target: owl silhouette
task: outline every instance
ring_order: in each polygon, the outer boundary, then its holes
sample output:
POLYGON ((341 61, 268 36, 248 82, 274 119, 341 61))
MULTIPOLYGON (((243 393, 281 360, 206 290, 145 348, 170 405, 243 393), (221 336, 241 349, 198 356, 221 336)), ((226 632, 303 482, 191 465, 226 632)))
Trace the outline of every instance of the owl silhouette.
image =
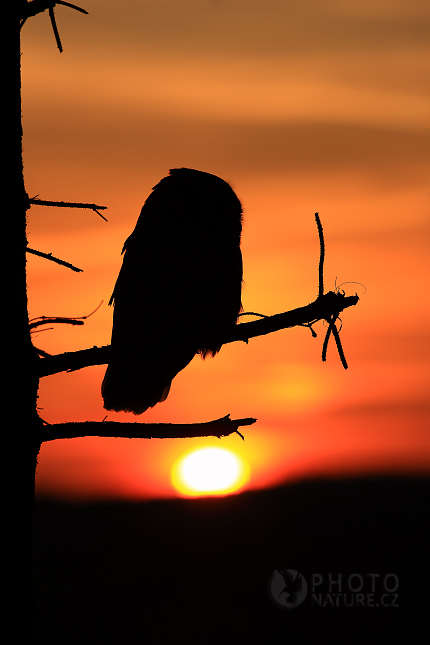
POLYGON ((215 356, 219 351, 226 333, 236 324, 241 309, 242 261, 240 246, 243 216, 241 203, 229 184, 215 175, 187 168, 174 169, 156 185, 143 206, 134 230, 125 243, 122 251, 124 258, 109 304, 114 306, 110 361, 101 386, 105 409, 140 414, 167 398, 173 378, 188 365, 196 354, 215 356))

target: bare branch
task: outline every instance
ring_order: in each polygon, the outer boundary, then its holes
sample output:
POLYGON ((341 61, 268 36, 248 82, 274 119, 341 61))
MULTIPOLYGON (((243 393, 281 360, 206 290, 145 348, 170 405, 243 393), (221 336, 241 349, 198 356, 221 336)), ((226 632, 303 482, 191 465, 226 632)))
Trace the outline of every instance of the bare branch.
POLYGON ((48 358, 44 359, 39 362, 39 377, 47 376, 67 371, 75 371, 90 366, 108 364, 111 356, 111 346, 108 345, 100 347, 94 346, 94 347, 74 352, 66 352, 62 354, 53 355, 48 358))
POLYGON ((58 4, 66 6, 84 14, 88 15, 88 11, 85 10, 75 5, 61 0, 57 0, 56 4, 58 4))
POLYGON ((51 253, 45 253, 26 247, 27 252, 37 256, 42 257, 49 260, 66 267, 71 269, 76 272, 83 272, 83 269, 78 268, 71 264, 53 256, 51 253))
MULTIPOLYGON (((329 292, 323 295, 323 269, 325 249, 323 231, 318 212, 315 216, 317 224, 320 243, 319 283, 319 296, 314 302, 304 307, 271 316, 264 316, 259 320, 235 325, 227 336, 222 339, 222 344, 239 341, 248 342, 250 338, 264 335, 295 326, 304 326, 310 328, 313 337, 317 336, 311 325, 320 320, 327 320, 329 327, 323 344, 322 361, 326 359, 327 347, 330 334, 334 335, 340 358, 345 369, 348 367, 343 351, 338 331, 335 324, 340 312, 349 307, 356 305, 359 300, 358 296, 345 296, 344 292, 329 292)), ((75 352, 69 352, 40 359, 39 364, 39 377, 47 376, 65 371, 74 371, 88 366, 106 364, 112 361, 112 354, 111 345, 100 347, 95 347, 75 352)))
POLYGON ((88 15, 87 11, 73 4, 59 0, 56 3, 51 0, 32 0, 27 2, 21 2, 20 12, 21 26, 23 25, 27 18, 31 17, 50 9, 54 7, 59 4, 63 5, 88 15))
POLYGON ((268 316, 260 320, 245 323, 235 326, 229 336, 224 340, 224 344, 240 340, 246 342, 253 337, 265 335, 279 330, 296 326, 300 326, 312 324, 319 320, 326 320, 334 315, 338 316, 341 311, 351 306, 355 306, 359 300, 358 296, 346 296, 340 293, 328 292, 309 305, 283 313, 268 316))
POLYGON ((89 436, 150 439, 155 438, 189 438, 214 436, 219 438, 230 435, 235 432, 244 439, 243 435, 238 431, 238 427, 251 425, 257 421, 253 418, 232 420, 228 414, 224 417, 210 422, 190 424, 145 423, 137 422, 126 423, 106 421, 98 422, 75 422, 49 425, 43 426, 41 441, 49 441, 57 439, 66 439, 89 436))
POLYGON ((30 330, 36 327, 46 324, 58 324, 56 323, 64 324, 79 325, 83 325, 85 320, 93 315, 100 307, 103 302, 102 300, 101 302, 94 311, 87 315, 78 317, 50 317, 42 316, 34 318, 29 321, 29 328, 30 330))
MULTIPOLYGON (((287 312, 266 317, 260 320, 240 324, 235 326, 230 334, 223 340, 223 344, 239 341, 247 342, 251 338, 264 335, 295 326, 309 325, 319 320, 329 319, 333 315, 337 317, 342 310, 356 305, 359 300, 358 296, 347 296, 339 293, 329 292, 322 297, 304 307, 287 312)), ((68 352, 41 359, 39 363, 39 376, 42 377, 66 371, 78 370, 89 366, 107 364, 111 359, 111 345, 101 346, 73 352, 68 352)))
POLYGON ((36 198, 29 198, 29 205, 34 205, 49 206, 67 208, 73 208, 90 209, 94 211, 103 219, 107 222, 108 220, 98 211, 107 209, 107 207, 94 204, 86 203, 81 203, 58 201, 52 201, 40 200, 36 198))

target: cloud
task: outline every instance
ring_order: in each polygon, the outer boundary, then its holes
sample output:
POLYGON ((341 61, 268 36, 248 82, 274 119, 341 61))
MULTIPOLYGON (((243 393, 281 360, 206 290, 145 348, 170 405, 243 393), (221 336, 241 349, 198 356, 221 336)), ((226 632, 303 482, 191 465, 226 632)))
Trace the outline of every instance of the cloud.
POLYGON ((103 7, 95 0, 88 0, 86 5, 90 17, 72 16, 68 10, 57 10, 59 26, 68 40, 77 39, 77 29, 87 31, 91 24, 94 45, 98 47, 102 39, 109 35, 113 50, 133 51, 144 50, 162 55, 183 50, 192 53, 229 56, 257 54, 296 55, 305 52, 364 49, 379 50, 401 46, 408 48, 428 44, 428 22, 430 11, 421 0, 380 0, 376 2, 362 1, 308 0, 304 4, 289 0, 231 0, 224 2, 213 2, 201 0, 133 0, 123 4, 113 0, 103 2, 103 7))
POLYGON ((427 400, 421 399, 416 400, 398 401, 378 401, 358 404, 356 403, 346 406, 340 405, 330 410, 327 414, 331 416, 341 417, 345 416, 360 420, 364 422, 366 418, 371 418, 375 424, 383 417, 393 417, 410 423, 417 431, 421 426, 428 427, 428 422, 430 418, 430 406, 427 400))
POLYGON ((85 150, 84 159, 98 167, 117 163, 125 174, 132 175, 150 166, 158 165, 165 170, 178 166, 225 168, 230 172, 291 173, 295 174, 337 171, 359 173, 370 178, 375 183, 397 189, 401 186, 424 186, 427 175, 427 141, 422 132, 416 132, 348 124, 316 122, 254 123, 199 121, 171 117, 164 119, 146 119, 135 113, 124 113, 120 119, 107 115, 96 124, 88 119, 72 125, 62 132, 51 126, 45 130, 42 123, 39 130, 34 124, 28 137, 26 149, 30 151, 32 146, 43 150, 46 157, 56 157, 61 148, 67 150, 67 161, 78 160, 85 150))
MULTIPOLYGON (((102 3, 88 0, 89 17, 58 7, 57 18, 65 50, 60 66, 74 62, 83 76, 92 68, 107 69, 121 68, 123 74, 133 73, 136 86, 139 82, 139 69, 151 68, 158 73, 161 68, 170 66, 175 73, 181 66, 190 69, 199 64, 205 66, 209 77, 213 68, 218 66, 228 74, 229 66, 242 67, 255 75, 254 84, 264 85, 261 69, 268 78, 274 73, 285 82, 297 77, 314 80, 330 79, 350 85, 394 88, 400 93, 406 89, 425 94, 428 83, 429 53, 428 35, 430 11, 423 2, 417 0, 390 2, 343 2, 312 0, 302 3, 280 0, 237 0, 219 3, 199 0, 135 0, 124 4, 112 0, 102 3)), ((55 58, 55 47, 47 16, 43 14, 28 22, 23 31, 23 60, 26 66, 37 60, 38 74, 49 65, 60 61, 60 57, 55 58)))

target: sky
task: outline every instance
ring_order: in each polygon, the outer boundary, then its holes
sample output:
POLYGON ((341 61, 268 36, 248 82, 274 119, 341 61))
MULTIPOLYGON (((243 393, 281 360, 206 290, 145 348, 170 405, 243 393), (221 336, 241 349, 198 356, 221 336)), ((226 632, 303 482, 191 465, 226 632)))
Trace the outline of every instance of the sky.
POLYGON ((104 365, 42 378, 38 402, 40 416, 48 423, 93 420, 194 423, 225 417, 258 419, 241 437, 149 440, 87 437, 42 444, 36 478, 37 495, 66 499, 146 499, 178 496, 172 481, 173 465, 193 448, 224 447, 244 460, 249 476, 240 490, 262 488, 307 477, 387 473, 393 474, 430 473, 428 249, 430 243, 428 137, 429 127, 430 7, 424 0, 310 0, 300 3, 283 0, 106 0, 82 0, 87 16, 60 5, 55 10, 64 52, 57 51, 47 12, 28 20, 22 30, 22 97, 25 187, 31 198, 105 204, 107 224, 93 212, 33 206, 28 214, 29 247, 53 254, 83 269, 79 274, 35 256, 27 257, 29 316, 85 316, 102 304, 81 328, 61 325, 33 334, 34 345, 53 354, 109 344, 113 310, 107 305, 121 264, 121 250, 152 187, 174 167, 192 167, 215 174, 230 182, 243 204, 244 310, 270 315, 309 304, 317 297, 319 248, 314 212, 320 212, 326 242, 325 287, 360 296, 358 305, 343 312, 341 337, 349 367, 344 371, 332 342, 326 363, 321 363, 324 323, 315 324, 316 339, 304 328, 296 328, 224 347, 215 359, 196 359, 174 379, 168 399, 140 417, 104 411, 100 391, 104 365))

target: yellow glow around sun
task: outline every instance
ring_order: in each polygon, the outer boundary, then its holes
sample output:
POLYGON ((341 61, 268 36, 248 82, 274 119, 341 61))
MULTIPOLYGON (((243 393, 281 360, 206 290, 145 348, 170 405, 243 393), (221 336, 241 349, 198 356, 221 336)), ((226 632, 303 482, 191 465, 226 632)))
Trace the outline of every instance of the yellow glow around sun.
POLYGON ((245 485, 249 479, 249 465, 242 459, 229 450, 215 447, 196 448, 179 459, 172 468, 172 482, 177 491, 186 496, 223 495, 234 492, 245 485))

